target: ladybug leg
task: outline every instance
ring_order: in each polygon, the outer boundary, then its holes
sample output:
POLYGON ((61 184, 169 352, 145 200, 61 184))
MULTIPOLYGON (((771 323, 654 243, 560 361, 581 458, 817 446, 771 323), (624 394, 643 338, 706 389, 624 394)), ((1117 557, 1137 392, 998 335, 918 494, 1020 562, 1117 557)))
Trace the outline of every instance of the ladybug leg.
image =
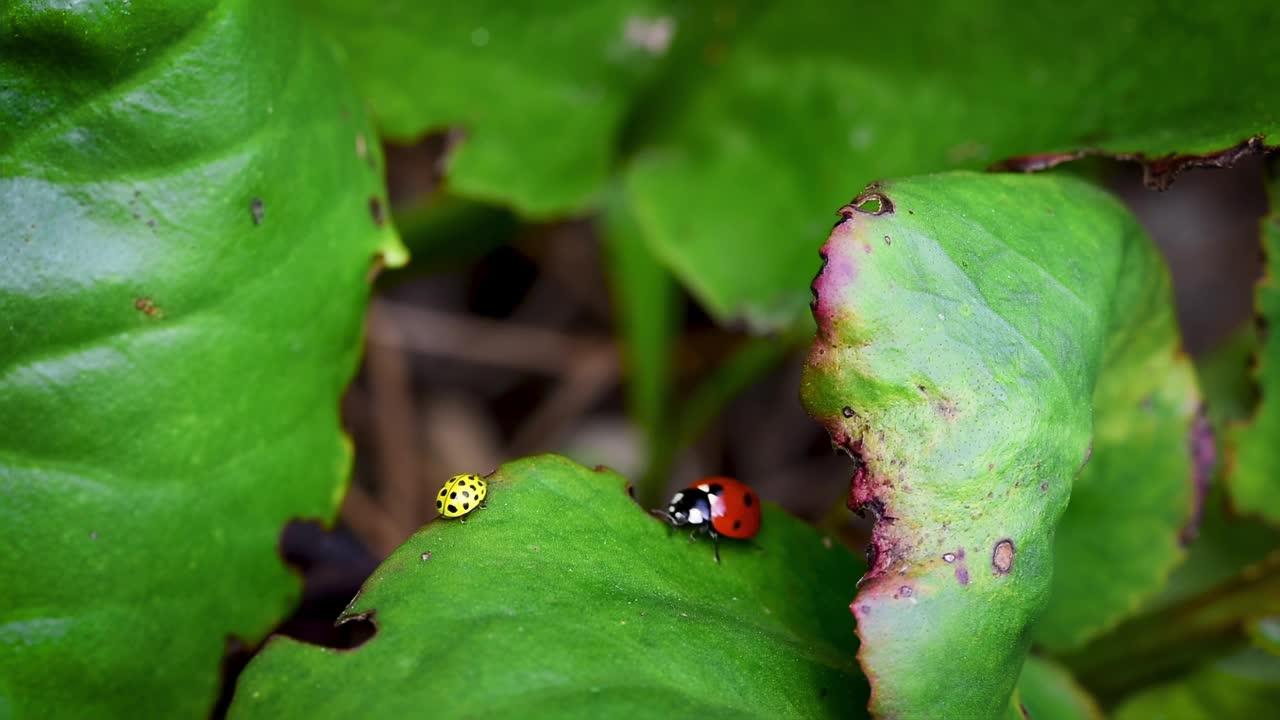
POLYGON ((668 538, 676 527, 671 517, 665 510, 657 509, 652 509, 648 512, 653 516, 666 521, 663 523, 667 526, 668 538))
POLYGON ((714 554, 715 562, 720 565, 720 557, 718 547, 718 534, 714 530, 709 532, 713 542, 714 554))
POLYGON ((690 534, 689 539, 690 543, 696 542, 696 537, 699 529, 694 529, 690 534))

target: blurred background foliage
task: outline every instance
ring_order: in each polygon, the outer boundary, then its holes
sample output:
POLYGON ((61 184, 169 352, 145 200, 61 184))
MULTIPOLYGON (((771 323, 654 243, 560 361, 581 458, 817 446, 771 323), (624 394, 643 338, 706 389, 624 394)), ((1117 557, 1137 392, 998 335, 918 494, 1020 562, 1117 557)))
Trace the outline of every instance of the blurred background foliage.
MULTIPOLYGON (((1275 637, 1276 528, 1277 487, 1271 419, 1249 426, 1263 399, 1254 372, 1276 373, 1276 336, 1254 331, 1256 313, 1276 313, 1274 284, 1265 284, 1258 226, 1267 212, 1265 145, 1280 132, 1280 64, 1259 58, 1278 28, 1274 3, 1255 2, 1229 7, 987 1, 982 11, 958 0, 928 8, 885 5, 624 0, 541 3, 536 12, 512 3, 390 3, 374 8, 347 0, 298 1, 294 9, 337 46, 382 137, 391 218, 413 255, 410 264, 378 275, 360 372, 342 399, 342 419, 355 444, 354 477, 335 533, 298 521, 285 530, 281 552, 305 576, 304 601, 278 632, 334 647, 351 647, 369 636, 367 625, 332 623, 374 568, 434 514, 434 491, 453 473, 491 471, 504 461, 546 451, 608 465, 636 482, 639 498, 652 504, 672 487, 709 473, 735 474, 784 507, 861 551, 870 527, 843 507, 851 467, 797 402, 801 354, 813 331, 806 308, 819 247, 839 207, 876 178, 954 169, 1062 167, 1110 187, 1135 211, 1170 263, 1185 346, 1197 364, 1219 440, 1252 432, 1248 506, 1229 494, 1234 445, 1223 443, 1198 538, 1163 592, 1128 623, 1062 662, 1109 708, 1131 687, 1154 684, 1122 707, 1120 717, 1145 717, 1157 707, 1204 707, 1203 718, 1273 697, 1275 637), (1131 642, 1133 627, 1152 644, 1131 642)), ((231 679, 255 649, 233 640, 226 670, 231 679)), ((1036 678, 1064 672, 1036 660, 1036 678)))
MULTIPOLYGON (((371 316, 366 363, 343 405, 358 450, 356 480, 343 514, 346 526, 375 557, 385 555, 433 512, 426 500, 452 472, 486 472, 504 460, 549 449, 638 478, 640 496, 652 503, 672 487, 712 471, 736 474, 785 507, 863 548, 869 527, 842 507, 850 468, 796 403, 801 351, 811 335, 807 289, 832 212, 876 177, 999 164, 1030 170, 1073 159, 1065 169, 1107 185, 1130 205, 1170 262, 1185 346, 1202 368, 1219 431, 1251 414, 1258 396, 1250 377, 1255 284, 1262 275, 1258 228, 1267 207, 1259 136, 1276 131, 1280 115, 1268 96, 1280 68, 1256 62, 1248 43, 1224 43, 1228 28, 1274 28, 1274 11, 1262 5, 1207 13, 1142 2, 1122 9, 1095 3, 1068 10, 1031 2, 976 14, 964 3, 939 3, 923 18, 913 9, 794 4, 618 2, 526 12, 501 4, 446 10, 392 8, 372 14, 340 0, 306 4, 304 11, 342 46, 385 137, 393 215, 414 257, 409 267, 382 275, 371 316), (1222 67, 1250 67, 1223 93, 1220 75, 1198 59, 1210 56, 1222 67), (1234 167, 1210 172, 1178 172, 1198 165, 1234 167)), ((312 597, 338 607, 374 562, 353 546, 347 561, 313 560, 312 597)), ((1213 519, 1229 509, 1218 482, 1200 547, 1212 547, 1218 525, 1254 535, 1256 552, 1236 552, 1236 567, 1247 567, 1273 549, 1274 536, 1259 524, 1213 519)), ((1233 573, 1191 579, 1207 561, 1193 560, 1173 580, 1203 589, 1233 573)))

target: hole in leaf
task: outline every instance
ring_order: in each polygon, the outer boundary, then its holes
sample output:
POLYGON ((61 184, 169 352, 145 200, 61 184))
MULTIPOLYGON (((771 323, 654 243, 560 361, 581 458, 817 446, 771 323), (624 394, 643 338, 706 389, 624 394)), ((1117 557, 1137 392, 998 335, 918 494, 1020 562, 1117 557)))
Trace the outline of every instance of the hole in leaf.
POLYGON ((880 215, 892 213, 894 209, 892 201, 880 191, 868 190, 856 197, 850 205, 846 206, 845 210, 851 209, 859 213, 873 215, 880 215))
POLYGON ((351 535, 342 528, 329 533, 319 522, 311 520, 294 520, 287 524, 281 534, 279 551, 285 562, 299 572, 303 580, 303 597, 297 610, 276 629, 275 633, 316 645, 343 650, 356 648, 375 635, 376 627, 368 614, 334 622, 358 593, 363 583, 380 562, 351 535))

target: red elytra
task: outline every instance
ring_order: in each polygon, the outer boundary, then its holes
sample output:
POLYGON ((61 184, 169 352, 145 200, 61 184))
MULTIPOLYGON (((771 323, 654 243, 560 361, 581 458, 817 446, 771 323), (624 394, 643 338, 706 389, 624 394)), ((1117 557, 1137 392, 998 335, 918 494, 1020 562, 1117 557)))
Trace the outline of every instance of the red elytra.
POLYGON ((696 532, 703 532, 711 536, 715 550, 715 558, 719 563, 718 536, 722 536, 738 539, 749 539, 757 534, 761 521, 761 511, 758 496, 750 487, 733 478, 722 476, 712 476, 697 481, 686 488, 674 494, 666 510, 656 509, 651 512, 665 520, 674 527, 690 526, 696 532))
POLYGON ((761 521, 761 511, 758 497, 750 487, 733 478, 719 476, 703 479, 691 487, 707 491, 709 496, 716 497, 715 486, 719 485, 722 489, 718 494, 721 502, 712 501, 712 524, 716 532, 727 537, 745 539, 755 536, 759 529, 761 521))

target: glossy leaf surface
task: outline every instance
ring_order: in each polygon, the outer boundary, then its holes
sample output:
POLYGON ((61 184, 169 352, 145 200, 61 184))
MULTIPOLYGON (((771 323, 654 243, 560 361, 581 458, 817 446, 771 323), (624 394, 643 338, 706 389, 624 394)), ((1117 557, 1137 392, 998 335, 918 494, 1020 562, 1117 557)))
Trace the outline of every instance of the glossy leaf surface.
POLYGON ((338 398, 356 364, 369 271, 380 253, 390 263, 403 262, 403 250, 380 212, 385 206, 374 142, 357 151, 371 132, 330 48, 300 28, 290 10, 274 2, 149 2, 59 5, 11 1, 0 15, 0 319, 0 577, 0 717, 200 717, 213 703, 229 637, 255 643, 290 610, 300 584, 278 555, 279 532, 291 518, 332 519, 343 492, 351 452, 338 427, 338 398))
POLYGON ((397 718, 429 708, 435 718, 483 717, 863 717, 868 690, 854 659, 856 640, 846 605, 862 566, 848 550, 771 505, 765 505, 763 527, 753 543, 723 540, 719 566, 706 539, 691 544, 683 533, 670 533, 627 496, 624 478, 549 454, 505 464, 491 477, 487 507, 468 516, 467 523, 436 521, 423 528, 377 570, 343 617, 371 616, 378 633, 358 649, 342 652, 274 639, 241 678, 231 718, 327 715, 397 718))

